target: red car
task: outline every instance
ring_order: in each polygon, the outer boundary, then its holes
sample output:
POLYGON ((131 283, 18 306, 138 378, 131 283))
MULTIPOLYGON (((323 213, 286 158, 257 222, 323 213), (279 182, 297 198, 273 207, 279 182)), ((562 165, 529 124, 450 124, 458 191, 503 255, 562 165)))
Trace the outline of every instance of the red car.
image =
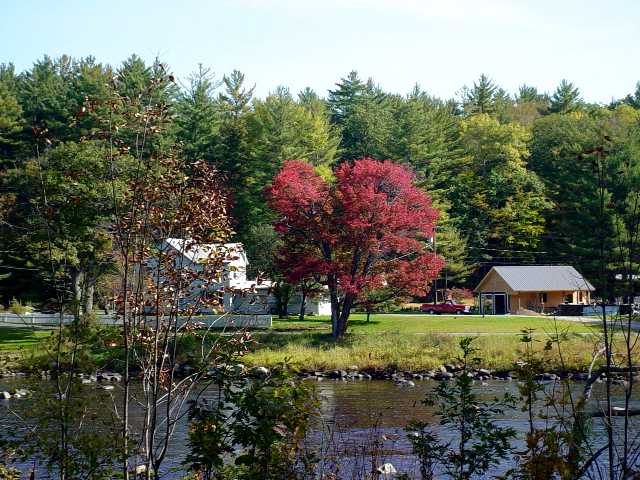
POLYGON ((468 305, 461 304, 457 304, 450 300, 449 300, 444 303, 436 304, 424 304, 421 306, 421 310, 430 314, 459 314, 468 313, 470 308, 468 305))

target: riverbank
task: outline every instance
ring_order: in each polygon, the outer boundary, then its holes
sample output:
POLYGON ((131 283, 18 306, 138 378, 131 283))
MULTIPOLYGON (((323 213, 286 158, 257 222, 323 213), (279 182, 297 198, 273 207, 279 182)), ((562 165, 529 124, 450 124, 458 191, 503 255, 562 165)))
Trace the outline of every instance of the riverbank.
MULTIPOLYGON (((351 334, 337 343, 328 333, 305 332, 297 334, 266 333, 254 335, 258 345, 241 360, 246 364, 272 366, 285 360, 306 371, 323 371, 335 369, 347 369, 353 366, 369 371, 409 371, 414 372, 434 369, 457 358, 459 354, 459 336, 435 333, 419 334, 393 333, 389 332, 374 334, 351 334)), ((556 346, 550 350, 543 350, 547 340, 544 334, 536 336, 536 348, 544 355, 548 370, 586 370, 592 359, 592 353, 598 341, 597 334, 566 333, 560 345, 562 359, 556 346)), ((473 344, 479 349, 483 367, 500 370, 510 370, 518 360, 522 359, 523 344, 517 335, 496 334, 479 336, 473 344)))
MULTIPOLYGON (((287 361, 304 373, 358 370, 382 378, 388 378, 394 372, 428 372, 454 361, 459 354, 459 341, 461 336, 474 336, 483 367, 498 371, 510 371, 522 357, 523 346, 519 334, 526 329, 533 329, 534 346, 545 359, 545 369, 550 372, 586 371, 600 340, 600 327, 596 325, 544 317, 511 317, 437 316, 414 314, 394 314, 372 315, 368 323, 364 314, 355 314, 351 317, 349 334, 338 342, 330 336, 330 319, 326 317, 308 317, 301 323, 297 318, 275 319, 271 330, 252 332, 255 343, 250 350, 240 361, 249 366, 271 366, 287 361), (559 337, 563 341, 553 344, 552 349, 544 349, 550 337, 559 337)), ((44 356, 41 340, 53 333, 26 329, 0 329, 0 370, 20 371, 26 363, 38 368, 37 356, 44 356)), ((111 361, 118 356, 117 349, 104 349, 105 334, 117 338, 114 327, 104 327, 102 347, 92 349, 93 368, 117 370, 117 362, 111 361)), ((196 348, 199 342, 185 342, 186 358, 190 348, 196 348)))

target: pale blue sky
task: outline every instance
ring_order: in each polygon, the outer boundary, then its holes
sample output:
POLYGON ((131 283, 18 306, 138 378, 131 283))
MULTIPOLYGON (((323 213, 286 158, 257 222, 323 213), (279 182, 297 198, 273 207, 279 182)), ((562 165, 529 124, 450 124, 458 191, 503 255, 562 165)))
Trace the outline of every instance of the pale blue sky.
POLYGON ((354 68, 364 77, 371 77, 387 91, 406 93, 416 81, 431 94, 449 98, 484 72, 512 93, 524 82, 550 92, 563 77, 577 83, 587 101, 606 102, 630 93, 640 78, 640 1, 630 0, 518 0, 220 0, 216 1, 176 0, 0 0, 0 62, 13 62, 20 71, 45 54, 56 56, 66 53, 75 56, 94 55, 100 61, 116 64, 134 52, 149 60, 158 54, 182 81, 201 62, 220 75, 235 69, 243 71, 261 96, 283 84, 295 92, 308 85, 323 95, 338 79, 354 68))

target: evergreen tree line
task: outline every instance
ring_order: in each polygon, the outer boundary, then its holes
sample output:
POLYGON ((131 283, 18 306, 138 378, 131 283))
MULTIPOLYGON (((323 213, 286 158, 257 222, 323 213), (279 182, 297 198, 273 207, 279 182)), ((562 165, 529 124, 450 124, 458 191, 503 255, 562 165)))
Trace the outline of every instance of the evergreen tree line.
MULTIPOLYGON (((612 209, 603 218, 599 193, 604 187, 606 199, 624 200, 640 177, 640 82, 633 93, 606 106, 586 102, 577 87, 564 79, 551 95, 525 84, 513 95, 483 75, 469 87, 463 87, 455 99, 439 99, 428 94, 418 84, 406 95, 386 92, 372 80, 351 72, 323 96, 307 88, 296 94, 281 86, 262 99, 254 96, 254 87, 239 70, 220 77, 201 65, 183 84, 172 76, 167 67, 157 61, 149 65, 134 55, 115 68, 91 58, 64 57, 39 59, 30 70, 18 73, 11 64, 0 64, 0 290, 5 304, 14 297, 44 304, 51 292, 50 264, 54 258, 59 264, 53 275, 72 275, 76 299, 91 303, 96 293, 101 304, 118 267, 109 239, 113 169, 127 170, 126 165, 109 165, 103 152, 110 146, 96 135, 106 123, 118 121, 86 107, 94 100, 108 100, 112 92, 139 100, 141 116, 145 105, 161 104, 171 110, 173 121, 149 147, 150 152, 178 144, 185 158, 210 162, 225 177, 237 240, 245 243, 254 271, 278 277, 274 253, 279 243, 263 193, 286 159, 309 161, 327 179, 337 164, 365 156, 408 164, 441 211, 435 247, 448 264, 442 273, 450 286, 470 286, 494 264, 573 264, 609 297, 614 294, 599 271, 598 254, 603 244, 609 252, 619 248, 626 224, 612 209), (606 156, 606 169, 596 172, 594 155, 606 156), (42 194, 53 207, 43 212, 42 194), (622 168, 633 175, 617 176, 622 168)), ((613 255, 605 275, 611 281, 620 269, 613 255)))

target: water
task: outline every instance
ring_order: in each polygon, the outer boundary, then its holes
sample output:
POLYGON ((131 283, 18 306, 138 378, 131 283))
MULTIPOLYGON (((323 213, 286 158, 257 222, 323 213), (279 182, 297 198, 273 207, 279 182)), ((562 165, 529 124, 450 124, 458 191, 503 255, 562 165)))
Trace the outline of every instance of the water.
MULTIPOLYGON (((433 381, 418 382, 415 388, 400 387, 389 381, 361 381, 349 382, 326 380, 316 383, 320 404, 320 417, 314 420, 312 429, 305 442, 305 448, 316 450, 322 460, 318 468, 320 472, 335 471, 339 467, 339 478, 361 479, 376 466, 387 462, 392 463, 399 471, 415 473, 417 466, 404 430, 410 420, 419 420, 436 423, 432 408, 424 406, 421 402, 438 384, 433 381)), ((188 424, 185 418, 177 427, 165 466, 168 471, 179 467, 188 452, 187 435, 188 424)), ((517 395, 516 382, 491 381, 484 383, 477 382, 474 388, 480 396, 488 400, 502 395, 506 392, 517 395)), ((0 401, 0 423, 6 432, 22 428, 21 423, 12 412, 14 407, 27 406, 28 400, 0 401)), ((528 428, 527 415, 519 410, 510 410, 503 417, 495 419, 498 424, 512 427, 522 435, 528 428)), ((87 391, 98 395, 92 402, 97 412, 108 413, 112 402, 110 392, 117 398, 119 386, 112 392, 96 391, 94 386, 89 386, 87 391)), ((22 386, 25 381, 0 379, 0 391, 22 386)), ((594 390, 593 410, 597 409, 598 398, 602 398, 603 390, 601 385, 594 390)), ((594 425, 594 434, 599 440, 603 438, 602 424, 597 421, 594 425)), ((621 386, 614 386, 614 396, 619 403, 622 399, 623 391, 621 386)), ((217 391, 211 387, 203 396, 213 399, 217 398, 217 391)), ((640 394, 634 393, 634 408, 640 408, 640 394)), ((582 384, 574 384, 571 389, 577 394, 582 388, 582 384)), ((179 473, 169 473, 163 478, 179 478, 179 473)), ((139 411, 133 410, 133 422, 139 419, 139 411)), ((499 466, 495 473, 505 470, 510 464, 499 466)), ((640 425, 635 425, 634 437, 640 433, 640 425)), ((446 432, 441 432, 443 438, 447 438, 446 432)))

